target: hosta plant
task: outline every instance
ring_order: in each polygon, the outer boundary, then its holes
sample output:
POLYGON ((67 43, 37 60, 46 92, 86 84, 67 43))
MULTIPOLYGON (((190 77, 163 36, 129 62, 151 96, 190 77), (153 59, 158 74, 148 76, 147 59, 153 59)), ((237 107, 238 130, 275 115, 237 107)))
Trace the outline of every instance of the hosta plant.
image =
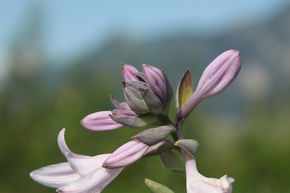
MULTIPOLYGON (((81 125, 88 130, 98 132, 117 129, 124 126, 137 129, 138 133, 134 136, 126 143, 117 148, 114 152, 93 156, 82 155, 72 152, 67 145, 65 139, 65 129, 60 130, 57 141, 60 150, 66 158, 67 162, 52 165, 41 168, 30 173, 31 178, 42 185, 57 189, 58 192, 69 193, 96 193, 100 192, 113 180, 117 177, 119 173, 129 165, 146 156, 160 156, 161 159, 168 168, 175 169, 174 163, 177 158, 176 153, 180 154, 184 161, 186 172, 186 185, 187 193, 231 193, 234 179, 225 175, 219 179, 213 178, 208 178, 199 173, 196 161, 198 142, 193 139, 184 138, 182 132, 182 123, 194 108, 203 100, 219 93, 225 89, 235 78, 239 72, 241 67, 241 62, 239 51, 235 50, 228 50, 220 55, 209 64, 202 74, 195 90, 193 88, 190 72, 186 71, 180 81, 176 91, 176 115, 173 121, 168 115, 169 107, 173 97, 173 92, 165 73, 161 70, 153 66, 147 65, 142 65, 142 72, 130 65, 126 64, 122 68, 123 79, 122 84, 125 102, 120 102, 116 99, 111 97, 113 109, 93 113, 88 115, 81 120, 81 125)), ((145 179, 145 183, 150 191, 154 193, 170 193, 175 192, 165 186, 149 179, 145 179)))

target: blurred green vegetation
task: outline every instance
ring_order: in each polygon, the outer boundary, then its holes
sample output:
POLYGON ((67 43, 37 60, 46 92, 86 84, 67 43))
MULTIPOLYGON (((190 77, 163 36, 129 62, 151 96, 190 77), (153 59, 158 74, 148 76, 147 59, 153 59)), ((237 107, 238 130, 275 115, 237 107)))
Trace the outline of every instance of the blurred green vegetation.
MULTIPOLYGON (((131 138, 138 130, 127 128, 104 132, 88 132, 80 126, 79 121, 86 115, 93 112, 112 108, 109 98, 111 94, 122 100, 121 77, 121 62, 127 62, 133 64, 149 63, 164 68, 165 72, 169 74, 169 79, 176 87, 177 81, 187 67, 193 71, 193 79, 197 81, 202 68, 228 44, 242 50, 243 60, 260 52, 248 52, 244 41, 235 41, 234 34, 229 42, 210 52, 215 54, 207 56, 207 53, 199 52, 190 46, 198 39, 170 38, 165 41, 146 42, 140 45, 133 42, 123 37, 116 37, 106 43, 103 48, 96 51, 92 50, 83 56, 74 57, 62 67, 53 66, 54 61, 48 60, 41 45, 41 31, 33 19, 31 25, 21 32, 19 37, 12 43, 7 77, 1 86, 0 97, 0 121, 1 125, 0 146, 0 165, 1 169, 0 178, 0 192, 10 193, 21 192, 54 192, 54 190, 41 186, 30 179, 29 172, 43 166, 65 161, 57 147, 56 138, 61 128, 67 128, 66 137, 68 144, 74 152, 91 155, 111 152, 131 138)), ((185 136, 199 141, 200 149, 197 157, 200 172, 209 177, 220 177, 225 174, 235 177, 234 193, 251 193, 290 192, 289 180, 290 146, 290 106, 289 81, 284 86, 283 92, 273 92, 273 96, 252 100, 248 99, 233 87, 241 87, 236 83, 224 93, 203 103, 196 109, 185 123, 184 128, 185 136), (236 118, 231 117, 236 113, 236 118)), ((143 182, 145 177, 166 185, 177 193, 185 191, 185 177, 183 173, 173 173, 164 169, 158 157, 149 157, 141 160, 125 169, 112 184, 105 189, 105 193, 113 192, 142 193, 149 192, 143 182)), ((220 37, 216 42, 224 39, 220 37)))

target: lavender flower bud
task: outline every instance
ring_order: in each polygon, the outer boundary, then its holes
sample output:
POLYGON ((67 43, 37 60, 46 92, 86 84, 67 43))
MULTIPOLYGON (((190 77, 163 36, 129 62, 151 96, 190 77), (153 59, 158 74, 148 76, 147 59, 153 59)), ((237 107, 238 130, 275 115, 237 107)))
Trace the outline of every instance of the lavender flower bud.
POLYGON ((137 74, 138 74, 138 70, 133 66, 128 64, 124 64, 123 67, 123 80, 126 82, 134 81, 138 81, 137 74))
POLYGON ((165 103, 167 99, 167 92, 166 79, 162 71, 154 66, 148 65, 143 64, 143 66, 142 70, 145 78, 155 94, 160 98, 160 100, 164 102, 165 103))
POLYGON ((239 53, 239 51, 235 50, 228 50, 220 55, 214 60, 210 63, 204 71, 198 83, 198 85, 195 91, 189 100, 185 103, 183 107, 179 113, 179 119, 184 119, 194 108, 201 100, 217 94, 224 90, 235 78, 239 72, 241 67, 241 59, 239 53))
POLYGON ((143 143, 138 141, 132 140, 125 144, 120 147, 116 150, 107 158, 103 164, 103 167, 111 169, 116 168, 118 168, 126 166, 136 161, 142 157, 149 147, 149 146, 143 143))
POLYGON ((111 111, 101 111, 99 112, 93 113, 88 115, 84 118, 81 121, 81 125, 87 129, 89 130, 96 131, 101 131, 112 130, 121 127, 122 125, 113 120, 110 116, 112 114, 111 111))

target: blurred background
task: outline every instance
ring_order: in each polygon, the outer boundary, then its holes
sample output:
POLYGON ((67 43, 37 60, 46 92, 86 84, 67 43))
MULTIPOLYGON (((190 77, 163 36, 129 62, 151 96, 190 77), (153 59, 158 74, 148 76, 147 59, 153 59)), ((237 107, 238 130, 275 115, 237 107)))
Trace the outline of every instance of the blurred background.
MULTIPOLYGON (((121 62, 139 66, 144 63, 154 65, 164 69, 174 88, 185 70, 190 69, 195 86, 205 67, 220 53, 231 48, 240 50, 243 62, 242 69, 238 77, 226 91, 213 98, 206 100, 195 109, 184 125, 185 137, 199 140, 200 147, 197 159, 201 173, 209 177, 220 177, 225 174, 235 177, 234 193, 274 193, 290 193, 289 177, 290 169, 290 61, 290 4, 288 0, 200 1, 147 1, 139 2, 131 0, 119 1, 39 1, 19 0, 2 2, 0 9, 0 137, 0 193, 31 192, 44 193, 55 192, 32 181, 29 176, 29 172, 43 166, 65 161, 57 146, 56 137, 61 128, 67 128, 66 137, 68 144, 74 152, 91 155, 111 152, 139 131, 133 129, 125 128, 113 131, 95 133, 87 131, 78 124, 84 116, 95 111, 112 108, 109 97, 111 94, 122 101, 121 78, 121 62)), ((185 192, 185 180, 184 173, 173 173, 164 169, 158 157, 144 159, 126 168, 112 184, 105 189, 103 193, 128 192, 126 193, 149 192, 142 181, 146 177, 166 185, 178 193, 185 192)))

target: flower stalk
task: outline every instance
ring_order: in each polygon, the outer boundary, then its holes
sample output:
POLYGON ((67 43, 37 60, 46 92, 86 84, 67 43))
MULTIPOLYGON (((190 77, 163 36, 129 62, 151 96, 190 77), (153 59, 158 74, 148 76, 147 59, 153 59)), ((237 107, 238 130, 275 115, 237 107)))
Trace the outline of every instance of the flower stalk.
MULTIPOLYGON (((128 64, 124 64, 122 68, 123 78, 123 91, 125 102, 120 102, 111 96, 111 101, 114 108, 110 110, 94 112, 84 117, 81 121, 81 125, 86 129, 92 131, 104 131, 117 129, 124 126, 136 129, 139 132, 131 138, 128 142, 122 145, 113 152, 94 156, 89 156, 73 153, 66 144, 64 136, 65 130, 61 130, 58 136, 58 146, 68 162, 53 165, 41 168, 30 173, 32 179, 41 184, 49 187, 56 188, 58 192, 69 193, 99 193, 113 180, 117 177, 119 173, 129 165, 146 156, 152 156, 159 155, 165 166, 169 165, 176 169, 175 165, 178 165, 178 158, 174 153, 177 148, 177 152, 182 154, 186 170, 186 181, 187 193, 231 193, 233 180, 225 175, 219 179, 207 178, 200 174, 197 168, 196 157, 199 143, 192 139, 184 139, 182 131, 182 124, 184 120, 190 113, 202 100, 215 95, 223 91, 235 78, 239 72, 241 67, 241 59, 238 51, 234 50, 229 50, 220 55, 204 70, 195 90, 194 90, 190 72, 186 71, 178 85, 176 96, 176 114, 174 123, 170 119, 168 113, 172 96, 172 89, 167 78, 162 70, 150 65, 142 65, 142 71, 128 64)), ((146 184, 152 192, 165 193, 172 193, 173 191, 163 185, 150 180, 145 180, 146 184)))

